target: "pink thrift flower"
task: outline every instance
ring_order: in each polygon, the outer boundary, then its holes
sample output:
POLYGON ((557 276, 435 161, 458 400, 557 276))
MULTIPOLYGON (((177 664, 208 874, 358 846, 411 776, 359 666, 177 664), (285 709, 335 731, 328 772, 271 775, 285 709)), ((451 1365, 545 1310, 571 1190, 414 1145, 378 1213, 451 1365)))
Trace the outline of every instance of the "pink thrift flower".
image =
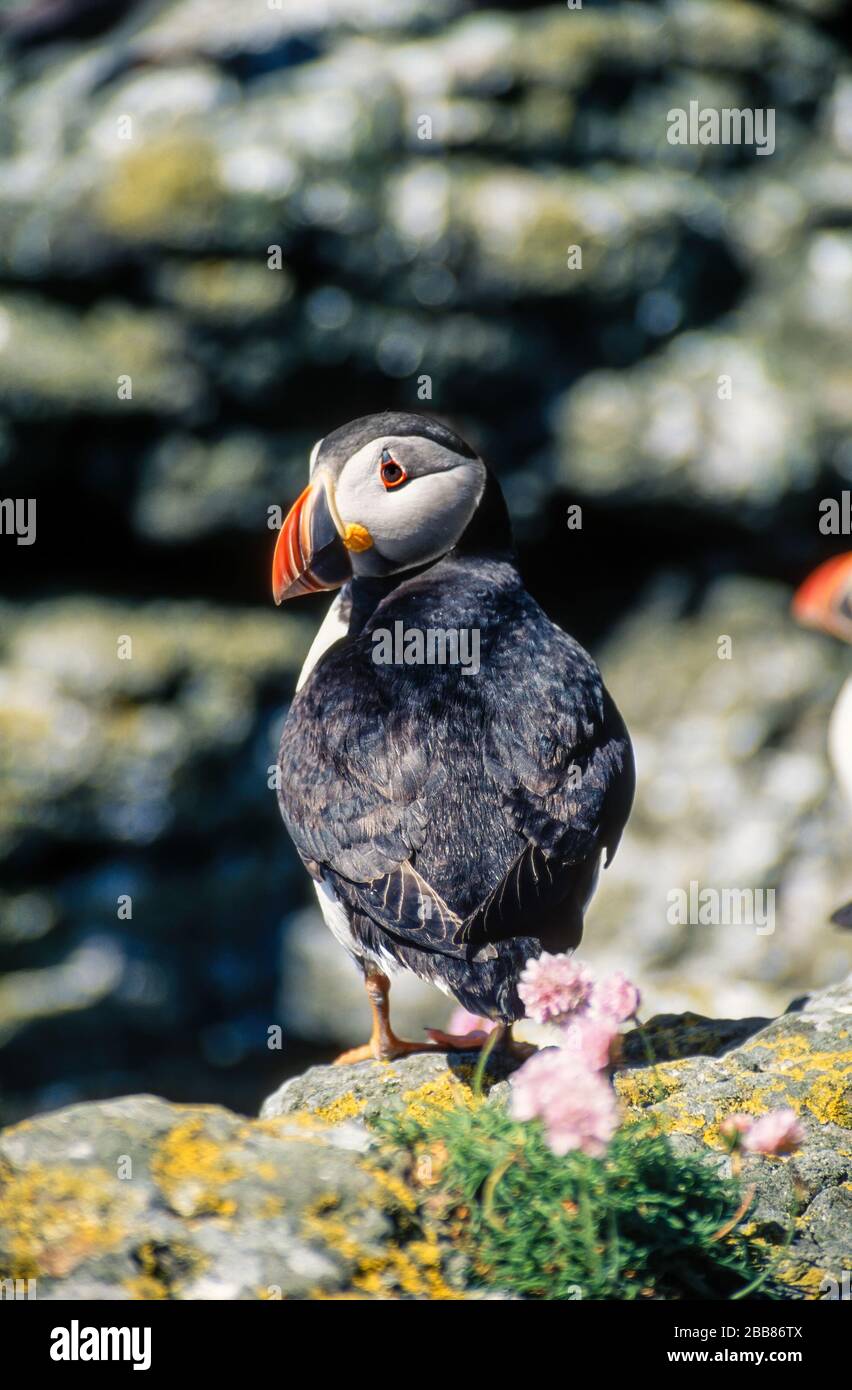
POLYGON ((795 1152, 805 1140, 805 1133, 793 1109, 780 1109, 764 1115, 755 1120, 744 1138, 744 1147, 752 1152, 770 1155, 786 1155, 795 1152))
POLYGON ((726 1117, 720 1126, 720 1132, 727 1140, 738 1140, 749 1132, 754 1122, 752 1117, 746 1114, 735 1113, 726 1117))
POLYGON ((640 994, 638 988, 630 982, 622 972, 616 972, 595 985, 592 995, 591 1008, 595 1014, 608 1016, 620 1022, 633 1018, 638 1012, 640 1001, 640 994))
POLYGON ((618 1124, 618 1109, 614 1092, 602 1075, 585 1069, 576 1057, 562 1048, 547 1048, 532 1056, 511 1078, 511 1112, 514 1119, 523 1121, 538 1118, 542 1119, 549 1147, 559 1156, 577 1149, 591 1156, 601 1157, 618 1124))
POLYGON ((574 962, 568 954, 550 954, 544 951, 539 958, 528 962, 520 978, 517 991, 526 1008, 528 1017, 539 1023, 562 1022, 570 1016, 588 1011, 593 988, 593 977, 588 969, 574 962))
POLYGON ((487 1036, 491 1033, 496 1025, 493 1020, 477 1016, 458 1005, 454 1011, 445 1031, 456 1036, 464 1036, 481 1033, 487 1036))
POLYGON ((594 1072, 605 1071, 619 1059, 621 1035, 615 1018, 587 1015, 572 1019, 565 1025, 563 1046, 566 1052, 573 1056, 585 1067, 594 1072))

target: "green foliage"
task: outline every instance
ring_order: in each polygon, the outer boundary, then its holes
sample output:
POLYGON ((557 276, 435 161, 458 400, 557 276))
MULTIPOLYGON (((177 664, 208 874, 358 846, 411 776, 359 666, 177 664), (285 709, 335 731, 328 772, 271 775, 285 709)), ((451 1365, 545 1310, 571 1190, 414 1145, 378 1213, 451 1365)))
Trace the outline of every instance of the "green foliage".
POLYGON ((576 1153, 556 1157, 547 1145, 539 1123, 514 1123, 501 1105, 487 1104, 436 1112, 425 1122, 399 1115, 386 1118, 378 1125, 385 1138, 417 1155, 413 1172, 427 1175, 428 1209, 450 1227, 482 1284, 530 1298, 548 1299, 727 1298, 734 1296, 773 1297, 775 1292, 761 1271, 762 1256, 735 1229, 717 1238, 736 1214, 742 1198, 736 1185, 698 1157, 679 1155, 663 1135, 642 1124, 626 1125, 616 1134, 604 1160, 576 1153))

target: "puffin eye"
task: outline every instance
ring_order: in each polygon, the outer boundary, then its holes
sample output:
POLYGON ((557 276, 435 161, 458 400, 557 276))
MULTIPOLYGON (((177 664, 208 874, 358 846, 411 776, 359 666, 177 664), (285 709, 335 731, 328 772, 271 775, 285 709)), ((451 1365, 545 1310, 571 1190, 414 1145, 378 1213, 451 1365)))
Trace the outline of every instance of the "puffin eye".
POLYGON ((389 490, 399 486, 406 481, 408 475, 402 467, 393 458, 388 450, 384 448, 381 457, 380 475, 385 488, 389 490))

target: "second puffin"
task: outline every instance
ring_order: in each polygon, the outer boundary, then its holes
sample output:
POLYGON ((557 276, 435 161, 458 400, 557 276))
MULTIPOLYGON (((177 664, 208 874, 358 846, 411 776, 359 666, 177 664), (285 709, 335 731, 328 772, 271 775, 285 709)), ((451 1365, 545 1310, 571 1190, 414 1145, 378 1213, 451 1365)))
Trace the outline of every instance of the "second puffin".
POLYGON ((372 1039, 337 1060, 349 1062, 472 1043, 432 1030, 428 1041, 404 1042, 390 1028, 388 971, 404 968, 435 984, 471 1012, 495 1020, 505 1037, 524 1012, 516 983, 529 958, 577 947, 601 862, 614 854, 633 801, 634 769, 630 737, 593 661, 578 643, 553 624, 525 589, 516 566, 506 505, 494 474, 460 437, 433 418, 390 412, 360 418, 324 437, 312 452, 310 484, 291 509, 279 534, 272 566, 275 601, 341 587, 310 650, 281 738, 279 798, 284 821, 316 888, 326 923, 362 970, 373 1011, 372 1039), (457 653, 474 651, 478 660, 459 661, 457 653))

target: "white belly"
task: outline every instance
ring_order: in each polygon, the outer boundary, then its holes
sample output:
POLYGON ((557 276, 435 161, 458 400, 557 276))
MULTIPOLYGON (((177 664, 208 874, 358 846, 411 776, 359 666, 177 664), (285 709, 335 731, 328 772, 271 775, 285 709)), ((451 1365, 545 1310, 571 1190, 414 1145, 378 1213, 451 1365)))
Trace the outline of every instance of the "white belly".
POLYGON ((314 880, 314 886, 325 922, 337 941, 349 952, 360 960, 364 960, 386 973, 395 973, 401 968, 399 964, 389 953, 380 949, 377 953, 367 952, 357 940, 351 930, 348 912, 344 904, 339 901, 330 885, 325 882, 314 880))
POLYGON ((351 931, 346 909, 338 900, 330 886, 322 881, 313 880, 320 907, 325 921, 337 941, 350 952, 357 953, 358 945, 351 931))
POLYGON ((849 805, 852 806, 852 677, 846 681, 841 690, 830 719, 828 739, 829 752, 840 787, 849 805))

